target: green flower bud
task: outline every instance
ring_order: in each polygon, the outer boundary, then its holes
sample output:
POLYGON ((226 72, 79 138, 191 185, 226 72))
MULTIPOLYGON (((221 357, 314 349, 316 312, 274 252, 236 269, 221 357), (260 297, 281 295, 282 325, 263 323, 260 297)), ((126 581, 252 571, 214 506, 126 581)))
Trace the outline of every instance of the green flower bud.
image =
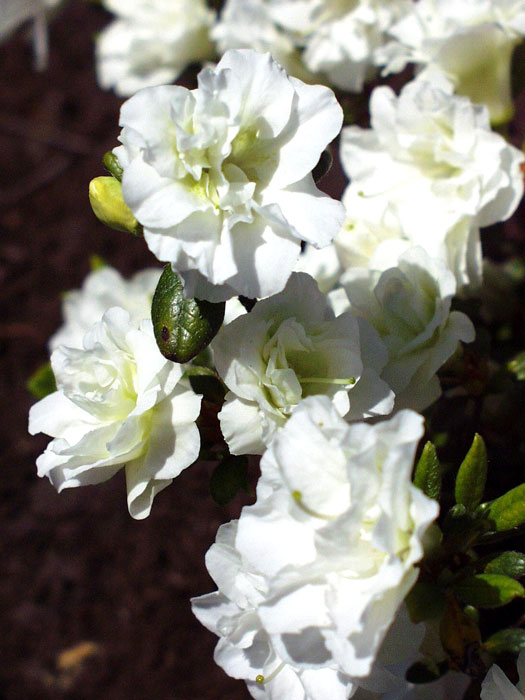
POLYGON ((111 228, 121 231, 128 232, 136 236, 141 236, 143 232, 141 224, 136 220, 131 211, 124 201, 122 194, 122 188, 120 182, 113 177, 97 177, 90 182, 89 189, 89 199, 94 213, 100 221, 111 228))

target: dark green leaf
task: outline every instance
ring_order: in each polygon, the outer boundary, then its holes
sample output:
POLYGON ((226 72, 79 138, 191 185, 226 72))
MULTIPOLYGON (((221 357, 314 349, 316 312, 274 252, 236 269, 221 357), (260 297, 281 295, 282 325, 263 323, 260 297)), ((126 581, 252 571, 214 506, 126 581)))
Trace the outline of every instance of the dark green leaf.
POLYGON ((41 399, 57 390, 55 378, 50 364, 46 363, 37 369, 27 382, 27 389, 36 399, 41 399))
POLYGON ((484 646, 487 651, 494 655, 506 653, 519 654, 520 651, 525 648, 525 629, 510 628, 501 630, 497 632, 484 642, 484 646))
POLYGON ((506 605, 516 598, 525 596, 525 590, 521 584, 513 579, 505 575, 483 573, 467 577, 461 580, 453 586, 454 593, 465 603, 480 608, 495 608, 506 605))
POLYGON ((247 468, 248 462, 246 456, 238 456, 228 455, 218 464, 213 473, 210 480, 210 492, 215 502, 220 505, 225 505, 229 503, 240 490, 248 491, 247 476, 247 468))
POLYGON ((118 160, 117 156, 114 155, 112 151, 109 151, 104 154, 103 159, 103 164, 107 171, 120 182, 122 181, 123 170, 118 160))
POLYGON ((442 615, 445 601, 443 588, 431 581, 424 580, 419 580, 412 589, 405 600, 411 620, 414 624, 431 619, 439 619, 442 615))
POLYGON ((522 484, 497 499, 491 502, 486 510, 486 516, 498 532, 512 529, 525 523, 525 484, 522 484))
POLYGON ((449 670, 449 666, 448 661, 443 661, 438 664, 432 659, 428 658, 426 659, 415 663, 407 669, 405 677, 408 682, 416 684, 423 684, 432 682, 437 680, 449 670))
POLYGON ((483 440, 480 435, 476 434, 469 450, 459 469, 456 479, 455 488, 455 495, 456 503, 463 505, 469 510, 475 509, 481 501, 485 487, 487 472, 487 458, 485 445, 483 440))
POLYGON ((417 464, 414 477, 414 484, 424 492, 429 497, 438 501, 441 493, 442 470, 438 459, 435 446, 429 441, 424 446, 420 459, 417 464))
POLYGON ((160 278, 152 301, 152 319, 156 341, 161 353, 170 360, 181 363, 186 363, 196 356, 209 344, 220 328, 224 318, 225 302, 216 303, 195 299, 184 299, 182 280, 172 271, 171 265, 166 265, 160 278))
POLYGON ((519 552, 509 551, 497 555, 488 562, 484 569, 486 573, 507 575, 506 576, 518 579, 525 575, 525 555, 519 552))

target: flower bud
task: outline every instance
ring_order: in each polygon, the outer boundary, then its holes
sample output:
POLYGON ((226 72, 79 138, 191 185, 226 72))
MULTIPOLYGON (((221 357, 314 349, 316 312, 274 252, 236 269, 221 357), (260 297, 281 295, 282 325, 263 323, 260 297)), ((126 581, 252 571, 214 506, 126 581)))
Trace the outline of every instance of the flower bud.
POLYGON ((141 236, 143 231, 142 226, 135 218, 123 198, 121 183, 113 177, 97 177, 90 182, 89 189, 89 197, 92 209, 95 214, 100 221, 111 228, 121 231, 128 232, 136 236, 141 236))

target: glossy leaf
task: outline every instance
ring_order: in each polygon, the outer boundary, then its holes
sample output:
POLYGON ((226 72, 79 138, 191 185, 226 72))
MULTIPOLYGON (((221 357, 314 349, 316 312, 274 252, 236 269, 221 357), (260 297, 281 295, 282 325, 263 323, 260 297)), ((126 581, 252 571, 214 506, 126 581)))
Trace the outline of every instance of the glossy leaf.
POLYGON ((497 555, 488 562, 484 569, 485 573, 499 574, 518 579, 525 576, 525 555, 519 552, 509 551, 497 555))
POLYGON ((484 646, 487 651, 494 655, 506 653, 518 654, 523 649, 525 649, 525 629, 511 628, 498 631, 485 641, 484 646))
POLYGON ((414 484, 424 492, 429 497, 438 501, 441 493, 442 470, 438 459, 435 447, 429 440, 425 445, 415 470, 414 479, 414 484))
POLYGON ((525 596, 525 590, 521 584, 510 577, 498 574, 492 574, 484 573, 467 577, 461 580, 453 586, 454 593, 465 603, 480 608, 495 608, 503 606, 509 603, 516 598, 525 596))
POLYGON ((212 303, 207 301, 195 299, 185 299, 181 280, 172 270, 171 266, 167 264, 159 280, 152 302, 152 319, 156 341, 161 352, 166 358, 179 363, 186 363, 196 356, 209 344, 220 328, 224 319, 225 303, 212 303))
POLYGON ((120 164, 116 155, 111 151, 109 151, 104 154, 103 159, 103 164, 107 171, 115 178, 120 182, 122 181, 123 170, 120 164))
POLYGON ((456 503, 463 505, 469 510, 475 509, 481 501, 485 487, 487 472, 487 458, 485 445, 483 440, 480 435, 476 434, 469 450, 459 469, 456 479, 455 488, 455 495, 456 503))
POLYGON ((521 484, 489 504, 486 510, 485 515, 497 531, 504 531, 512 529, 525 523, 525 484, 521 484))

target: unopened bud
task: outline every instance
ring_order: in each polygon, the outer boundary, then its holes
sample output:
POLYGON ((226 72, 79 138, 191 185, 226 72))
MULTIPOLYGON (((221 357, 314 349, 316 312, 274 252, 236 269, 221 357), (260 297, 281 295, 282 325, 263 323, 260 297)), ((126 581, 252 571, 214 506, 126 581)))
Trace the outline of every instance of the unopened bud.
POLYGON ((142 226, 136 219, 123 199, 121 183, 113 177, 97 177, 90 182, 89 189, 89 198, 94 213, 100 221, 111 228, 121 231, 128 232, 136 236, 141 236, 143 232, 142 226))

